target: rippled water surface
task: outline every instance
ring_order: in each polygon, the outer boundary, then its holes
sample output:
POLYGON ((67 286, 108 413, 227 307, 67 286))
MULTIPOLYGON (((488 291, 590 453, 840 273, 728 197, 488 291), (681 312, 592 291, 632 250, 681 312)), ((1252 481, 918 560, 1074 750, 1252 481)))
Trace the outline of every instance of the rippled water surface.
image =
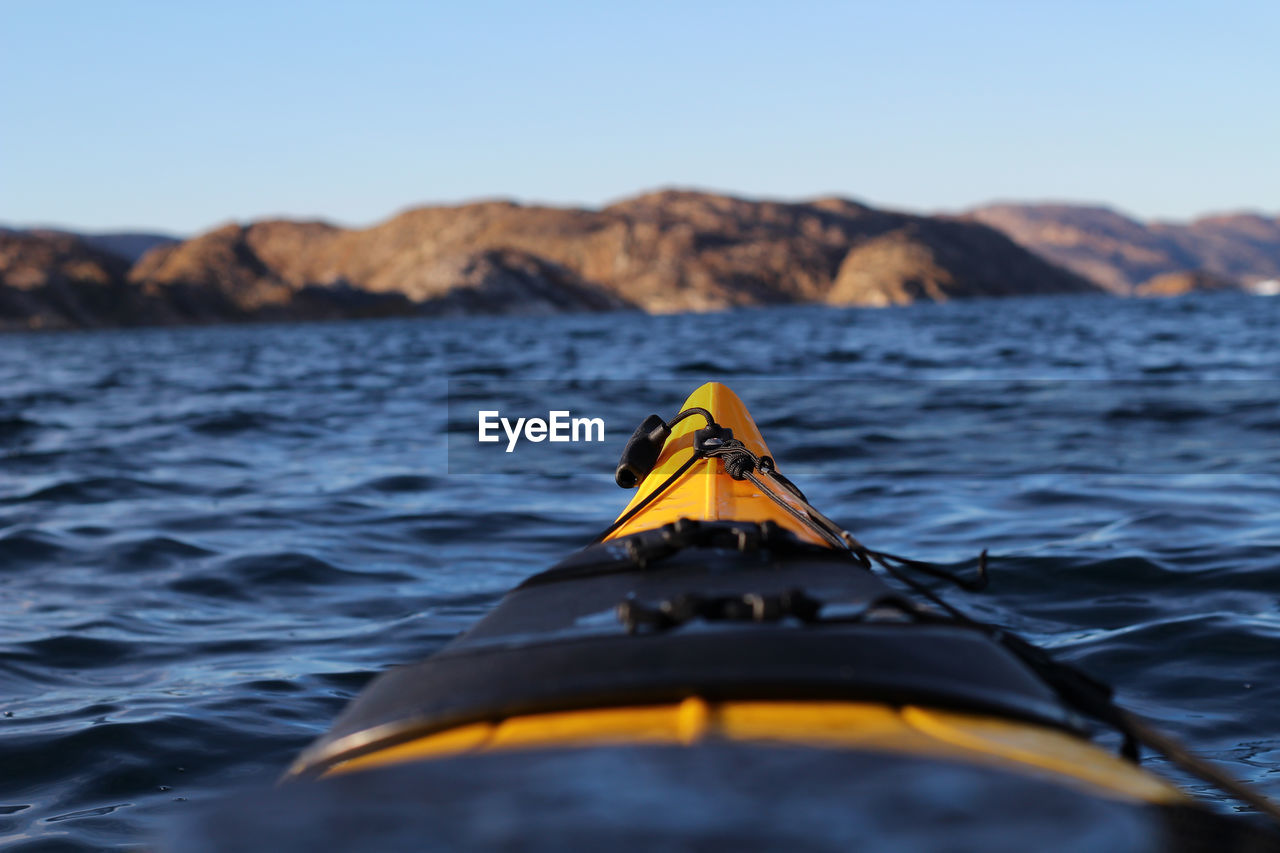
POLYGON ((424 657, 476 620, 512 585, 590 539, 625 504, 610 467, 632 425, 650 411, 672 414, 686 393, 708 378, 729 381, 756 415, 776 457, 819 505, 875 547, 960 565, 986 546, 993 555, 993 588, 979 596, 947 593, 976 613, 1021 631, 1118 685, 1121 699, 1271 794, 1280 797, 1280 345, 1280 299, 1212 295, 1157 303, 1088 298, 969 303, 876 311, 793 309, 672 317, 626 315, 150 330, 0 337, 0 849, 130 847, 197 802, 274 777, 378 670, 424 657), (607 418, 609 449, 543 445, 536 456, 477 454, 464 402, 502 394, 524 415, 559 406, 607 418))

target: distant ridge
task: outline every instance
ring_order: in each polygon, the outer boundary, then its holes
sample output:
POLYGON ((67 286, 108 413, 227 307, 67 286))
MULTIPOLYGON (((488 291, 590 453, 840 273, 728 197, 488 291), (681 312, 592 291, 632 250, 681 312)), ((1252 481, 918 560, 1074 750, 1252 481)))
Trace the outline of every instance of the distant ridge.
POLYGON ((1098 286, 1025 250, 999 232, 972 220, 893 213, 835 197, 797 203, 749 200, 701 192, 669 190, 640 195, 597 210, 522 205, 501 201, 410 209, 368 229, 344 229, 326 223, 282 220, 227 225, 181 242, 158 242, 126 269, 105 263, 102 250, 86 240, 64 234, 0 234, 0 322, 7 328, 69 328, 99 325, 304 319, 368 316, 583 311, 634 308, 652 312, 709 311, 741 306, 804 303, 879 306, 979 297, 1098 292, 1098 286), (124 309, 100 311, 101 297, 108 291, 124 309))
POLYGON ((79 234, 80 238, 92 246, 122 257, 134 264, 144 254, 154 248, 178 243, 182 239, 175 236, 140 232, 108 232, 79 234))
POLYGON ((1207 285, 1224 279, 1258 289, 1264 282, 1280 280, 1280 218, 1247 213, 1206 216, 1187 223, 1143 222, 1102 206, 1004 203, 974 208, 963 216, 999 229, 1021 245, 1092 280, 1115 293, 1130 294, 1153 279, 1167 274, 1203 272, 1208 275, 1201 280, 1207 285))
POLYGON ((132 265, 146 252, 159 246, 170 245, 180 242, 182 238, 173 235, 147 232, 124 231, 118 232, 80 232, 57 228, 22 228, 0 227, 0 233, 20 233, 50 236, 58 235, 78 239, 95 248, 119 256, 132 265))

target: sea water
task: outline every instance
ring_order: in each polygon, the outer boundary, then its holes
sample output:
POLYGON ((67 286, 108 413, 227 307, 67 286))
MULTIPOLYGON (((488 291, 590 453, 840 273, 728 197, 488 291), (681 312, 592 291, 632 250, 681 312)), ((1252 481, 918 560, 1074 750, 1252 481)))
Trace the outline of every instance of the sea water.
MULTIPOLYGON (((10 335, 0 339, 0 850, 130 848, 196 805, 274 778, 381 669, 425 657, 480 618, 508 588, 593 538, 630 497, 612 484, 615 459, 632 428, 650 411, 670 417, 693 387, 713 378, 733 386, 756 416, 781 471, 871 547, 970 569, 980 549, 991 551, 991 589, 978 595, 937 587, 970 613, 1016 630, 1116 685, 1120 700, 1274 797, 1280 790, 1280 299, 1209 294, 1160 302, 1087 297, 968 302, 882 310, 787 308, 663 317, 624 313, 537 318, 410 320, 10 335), (562 410, 605 419, 605 443, 540 445, 526 454, 476 442, 475 406, 490 399, 515 415, 562 410)), ((1235 805, 1189 781, 1222 811, 1235 805)))

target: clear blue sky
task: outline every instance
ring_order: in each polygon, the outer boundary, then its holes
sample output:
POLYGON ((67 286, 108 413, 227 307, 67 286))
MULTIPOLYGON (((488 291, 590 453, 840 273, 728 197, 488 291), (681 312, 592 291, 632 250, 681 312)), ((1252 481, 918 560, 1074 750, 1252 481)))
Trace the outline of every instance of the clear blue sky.
POLYGON ((994 199, 1099 200, 1140 216, 1174 218, 1243 207, 1280 213, 1280 2, 928 2, 653 3, 485 2, 99 2, 1 0, 0 222, 60 224, 88 229, 141 227, 191 233, 227 220, 289 214, 366 225, 411 205, 491 196, 592 206, 657 186, 692 186, 781 199, 836 193, 906 210, 956 209, 994 199))

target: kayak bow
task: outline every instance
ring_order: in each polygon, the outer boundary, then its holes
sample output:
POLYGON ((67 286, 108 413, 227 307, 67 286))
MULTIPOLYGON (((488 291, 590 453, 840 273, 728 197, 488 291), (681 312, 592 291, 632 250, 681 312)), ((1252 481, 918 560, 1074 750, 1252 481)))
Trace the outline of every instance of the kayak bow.
MULTIPOLYGON (((621 514, 622 519, 653 496, 653 502, 608 534, 605 539, 616 539, 685 519, 742 522, 774 522, 790 530, 803 540, 822 544, 824 540, 802 524, 750 481, 734 479, 725 472, 723 461, 713 458, 699 459, 682 477, 654 498, 654 494, 693 454, 694 434, 704 425, 700 419, 691 417, 676 423, 663 446, 655 468, 640 484, 636 494, 621 514)), ((732 431, 733 436, 758 456, 771 456, 764 439, 746 407, 733 391, 721 383, 709 382, 700 387, 686 400, 682 410, 704 409, 712 414, 719 425, 732 431)), ((799 510, 801 505, 790 495, 779 489, 779 498, 799 510)))
POLYGON ((431 659, 384 673, 347 707, 330 732, 305 751, 290 769, 288 778, 337 777, 452 757, 598 749, 620 745, 698 750, 725 743, 760 754, 783 745, 886 763, 909 759, 990 770, 1069 789, 1104 801, 1201 814, 1179 787, 1092 743, 1079 706, 1036 656, 905 595, 850 559, 790 481, 769 475, 770 451, 742 401, 723 385, 708 382, 692 394, 681 411, 706 410, 676 422, 618 522, 598 542, 513 589, 493 612, 431 659), (733 476, 726 456, 694 453, 710 421, 730 432, 763 476, 733 476))

